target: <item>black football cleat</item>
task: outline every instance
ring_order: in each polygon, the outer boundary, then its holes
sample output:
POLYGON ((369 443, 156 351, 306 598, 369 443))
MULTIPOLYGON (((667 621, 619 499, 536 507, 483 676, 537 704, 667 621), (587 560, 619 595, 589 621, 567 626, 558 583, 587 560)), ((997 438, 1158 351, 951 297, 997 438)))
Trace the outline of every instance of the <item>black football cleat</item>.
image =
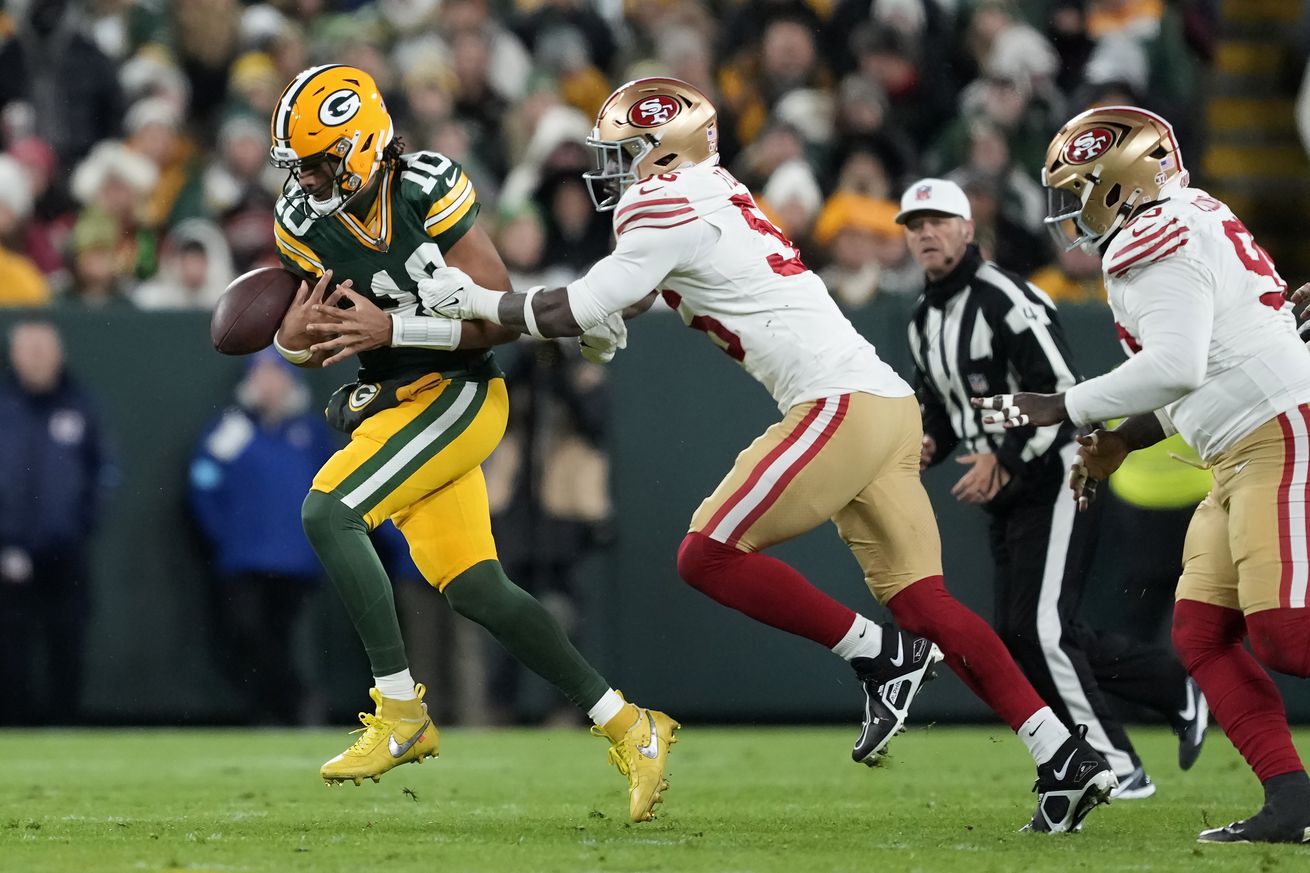
POLYGON ((1184 771, 1191 768, 1199 756, 1207 731, 1209 719, 1209 712, 1206 700, 1194 680, 1189 677, 1186 683, 1186 705, 1179 712, 1173 728, 1179 739, 1179 766, 1184 771))
POLYGON ((1196 837, 1199 843, 1310 843, 1310 816, 1302 815, 1299 821, 1289 821, 1273 812, 1266 806, 1249 819, 1238 821, 1223 827, 1204 830, 1196 837))
POLYGON ((1026 832, 1061 833, 1079 830, 1084 819, 1097 805, 1109 802, 1111 794, 1118 784, 1114 773, 1105 760, 1085 739, 1087 727, 1079 724, 1075 733, 1063 743, 1051 759, 1037 768, 1038 777, 1033 789, 1038 793, 1037 809, 1031 821, 1021 830, 1026 832))
POLYGON ((1200 843, 1286 843, 1301 844, 1310 843, 1310 781, 1303 770, 1274 777, 1265 782, 1266 801, 1261 810, 1246 820, 1238 821, 1223 827, 1204 830, 1196 837, 1200 843))
POLYGON ((882 650, 876 658, 854 658, 851 662, 867 696, 861 732, 852 750, 852 760, 872 767, 877 765, 892 737, 902 731, 912 703, 923 684, 935 676, 934 666, 944 658, 940 649, 928 639, 904 632, 889 623, 881 626, 883 633, 882 650))

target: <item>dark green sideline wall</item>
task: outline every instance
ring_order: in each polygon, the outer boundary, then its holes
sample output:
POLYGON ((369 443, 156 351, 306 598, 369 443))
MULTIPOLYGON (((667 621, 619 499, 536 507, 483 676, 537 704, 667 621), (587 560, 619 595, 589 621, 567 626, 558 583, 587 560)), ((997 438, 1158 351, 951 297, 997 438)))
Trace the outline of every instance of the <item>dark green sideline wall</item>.
MULTIPOLYGON (((591 563, 591 611, 582 643, 618 688, 687 717, 704 719, 817 720, 854 717, 857 703, 853 679, 840 663, 811 644, 755 625, 687 588, 676 577, 675 553, 691 513, 731 465, 735 455, 779 415, 768 395, 701 335, 687 329, 670 313, 656 313, 633 323, 630 346, 611 367, 614 386, 613 470, 618 544, 604 560, 591 563)), ((91 717, 112 722, 230 721, 235 704, 216 672, 208 634, 207 571, 185 517, 186 467, 197 432, 225 405, 245 363, 211 351, 205 315, 49 311, 64 333, 71 367, 100 397, 123 469, 96 544, 95 611, 84 705, 91 717)), ((990 616, 991 576, 982 512, 960 508, 947 493, 959 470, 947 464, 926 477, 943 533, 947 585, 969 605, 990 616)), ((354 712, 368 675, 356 640, 330 589, 313 605, 318 620, 300 648, 339 711, 354 712)), ((828 526, 776 551, 849 605, 880 616, 847 549, 828 526)), ((1121 360, 1107 311, 1069 308, 1061 314, 1080 365, 1088 373, 1102 372, 1121 360)), ((909 363, 903 334, 909 301, 883 300, 852 318, 885 358, 904 374, 909 363)), ((986 713, 949 673, 923 699, 922 717, 972 720, 986 713)), ((1104 560, 1090 584, 1086 613, 1111 620, 1122 605, 1113 591, 1114 560, 1104 560)), ((341 367, 310 374, 317 402, 354 371, 341 367)), ((1310 696, 1302 688, 1288 706, 1302 717, 1310 717, 1310 696)), ((30 313, 0 312, 2 331, 30 313)))

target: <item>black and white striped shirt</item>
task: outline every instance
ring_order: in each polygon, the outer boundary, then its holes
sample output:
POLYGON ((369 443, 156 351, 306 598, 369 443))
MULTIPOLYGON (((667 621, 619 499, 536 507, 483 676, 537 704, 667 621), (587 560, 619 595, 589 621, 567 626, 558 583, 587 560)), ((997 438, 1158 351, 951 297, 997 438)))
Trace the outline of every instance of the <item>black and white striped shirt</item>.
POLYGON ((1016 392, 1056 393, 1066 391, 1079 381, 1053 302, 1041 289, 985 260, 972 244, 955 270, 943 279, 928 282, 909 326, 909 343, 916 367, 915 389, 923 411, 925 433, 937 442, 933 463, 942 462, 961 441, 968 453, 992 452, 1012 475, 1019 475, 1027 463, 1069 440, 1074 428, 1069 424, 1006 430, 1001 424, 983 425, 983 411, 971 409, 969 398, 1016 392))

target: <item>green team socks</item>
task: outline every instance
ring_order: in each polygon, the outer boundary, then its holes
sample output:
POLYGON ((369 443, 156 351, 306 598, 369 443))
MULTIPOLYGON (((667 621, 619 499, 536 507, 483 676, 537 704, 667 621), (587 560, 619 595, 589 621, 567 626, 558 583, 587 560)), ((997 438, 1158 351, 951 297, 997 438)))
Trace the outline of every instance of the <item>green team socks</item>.
POLYGON ((610 689, 608 683, 579 653, 558 623, 534 597, 513 583, 497 560, 487 560, 475 565, 452 580, 443 591, 455 611, 485 627, 519 661, 558 688, 585 713, 610 689))
POLYGON ((391 582, 368 536, 367 526, 361 516, 332 494, 311 490, 302 505, 302 522, 308 539, 323 565, 333 585, 342 599, 366 650, 374 676, 387 676, 408 669, 408 662, 397 616, 391 582))

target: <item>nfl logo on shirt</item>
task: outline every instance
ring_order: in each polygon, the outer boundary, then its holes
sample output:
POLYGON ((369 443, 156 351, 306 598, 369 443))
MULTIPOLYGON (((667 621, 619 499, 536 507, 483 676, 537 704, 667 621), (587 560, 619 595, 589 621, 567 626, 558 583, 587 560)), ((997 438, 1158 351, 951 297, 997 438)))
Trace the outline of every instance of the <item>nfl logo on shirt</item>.
POLYGON ((980 373, 969 373, 968 379, 971 390, 978 395, 986 395, 990 393, 990 388, 989 383, 985 375, 980 373))

